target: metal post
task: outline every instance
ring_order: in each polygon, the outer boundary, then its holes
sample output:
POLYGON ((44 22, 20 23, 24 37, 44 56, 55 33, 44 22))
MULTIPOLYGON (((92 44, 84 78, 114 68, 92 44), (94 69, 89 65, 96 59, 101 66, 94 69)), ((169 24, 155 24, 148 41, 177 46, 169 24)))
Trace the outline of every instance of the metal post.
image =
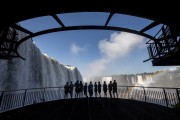
POLYGON ((23 106, 24 108, 26 97, 27 89, 26 88, 24 95, 23 102, 23 106))
POLYGON ((176 89, 177 99, 178 97, 178 101, 180 104, 180 100, 179 91, 180 90, 176 89))
POLYGON ((45 99, 45 94, 46 92, 44 87, 43 92, 43 102, 47 101, 45 99))
POLYGON ((1 107, 4 94, 4 90, 1 94, 0 101, 0 110, 1 112, 1 107))
POLYGON ((59 87, 59 100, 61 100, 61 87, 59 87))
POLYGON ((127 98, 129 99, 129 89, 127 85, 127 94, 128 94, 127 98))
POLYGON ((144 86, 143 88, 145 101, 146 103, 146 92, 144 86))
POLYGON ((168 109, 168 101, 165 89, 163 87, 163 90, 166 102, 166 106, 168 109))

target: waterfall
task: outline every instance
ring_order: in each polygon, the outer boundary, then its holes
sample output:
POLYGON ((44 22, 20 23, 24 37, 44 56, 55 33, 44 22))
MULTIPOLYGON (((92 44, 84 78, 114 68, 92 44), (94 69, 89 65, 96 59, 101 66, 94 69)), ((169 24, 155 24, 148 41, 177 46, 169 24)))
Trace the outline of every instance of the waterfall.
MULTIPOLYGON (((0 91, 6 90, 19 89, 35 88, 48 87, 55 87, 64 86, 67 80, 68 81, 73 81, 73 84, 77 79, 82 81, 82 77, 80 73, 77 68, 69 65, 64 65, 59 63, 59 62, 52 58, 44 54, 42 54, 38 47, 33 43, 32 39, 29 39, 21 45, 18 49, 19 53, 27 60, 23 60, 19 58, 14 58, 10 60, 0 60, 0 67, 1 65, 0 72, 0 91)), ((27 34, 21 32, 17 32, 19 33, 18 38, 19 36, 19 39, 24 37, 27 34)))

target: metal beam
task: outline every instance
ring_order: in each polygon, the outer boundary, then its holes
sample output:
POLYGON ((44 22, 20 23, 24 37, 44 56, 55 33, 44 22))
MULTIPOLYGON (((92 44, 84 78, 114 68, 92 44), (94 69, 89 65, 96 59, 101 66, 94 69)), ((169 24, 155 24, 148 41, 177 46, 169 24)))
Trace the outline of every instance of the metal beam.
POLYGON ((14 25, 11 25, 11 27, 18 30, 26 33, 31 35, 32 34, 34 33, 16 24, 12 24, 14 25))
POLYGON ((109 22, 114 14, 115 13, 110 13, 107 20, 106 21, 105 26, 107 26, 109 22))
MULTIPOLYGON (((152 40, 156 43, 157 42, 155 38, 145 33, 140 32, 135 30, 133 30, 126 28, 119 27, 107 26, 70 26, 66 27, 58 28, 49 29, 37 32, 31 35, 27 36, 23 38, 19 41, 18 40, 17 47, 22 43, 28 39, 30 39, 30 38, 45 34, 50 33, 63 31, 78 30, 93 30, 91 29, 96 30, 107 30, 122 31, 127 32, 135 34, 142 36, 143 36, 152 40)), ((157 44, 159 44, 158 42, 157 44)))
POLYGON ((65 25, 63 23, 56 14, 52 14, 54 15, 50 15, 62 26, 60 27, 65 27, 65 25))
POLYGON ((144 32, 160 24, 161 23, 154 21, 156 22, 153 22, 141 30, 140 32, 144 32))

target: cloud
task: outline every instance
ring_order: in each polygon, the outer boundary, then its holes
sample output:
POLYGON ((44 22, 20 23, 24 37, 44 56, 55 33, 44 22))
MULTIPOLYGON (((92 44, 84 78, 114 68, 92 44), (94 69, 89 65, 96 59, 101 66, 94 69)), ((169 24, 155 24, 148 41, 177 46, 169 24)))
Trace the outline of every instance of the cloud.
POLYGON ((74 43, 73 43, 70 48, 71 52, 71 53, 76 55, 79 54, 79 53, 84 51, 85 49, 78 46, 74 43))
POLYGON ((128 54, 136 47, 141 46, 142 48, 143 38, 145 38, 134 34, 124 33, 125 32, 118 33, 116 32, 112 34, 111 35, 109 40, 105 39, 107 40, 101 40, 99 43, 99 48, 101 52, 104 56, 106 59, 113 60, 120 58, 128 54))
POLYGON ((111 35, 109 39, 100 40, 98 45, 99 49, 102 54, 101 58, 95 60, 88 64, 87 68, 88 68, 85 72, 84 76, 85 80, 85 81, 89 81, 92 78, 98 76, 104 75, 104 73, 108 73, 108 70, 112 71, 111 70, 110 68, 109 70, 109 66, 114 63, 114 61, 126 56, 127 55, 129 55, 134 49, 141 48, 144 43, 144 37, 133 34, 123 32, 119 33, 116 32, 112 34, 111 35))

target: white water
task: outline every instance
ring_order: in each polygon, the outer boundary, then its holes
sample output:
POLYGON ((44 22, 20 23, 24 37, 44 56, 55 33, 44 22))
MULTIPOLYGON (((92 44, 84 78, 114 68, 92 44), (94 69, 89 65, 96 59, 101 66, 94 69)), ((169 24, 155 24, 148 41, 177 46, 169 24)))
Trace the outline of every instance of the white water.
MULTIPOLYGON (((29 40, 23 43, 18 50, 20 53, 26 60, 23 60, 19 58, 15 58, 11 60, 0 60, 0 91, 5 90, 19 89, 32 88, 51 87, 55 87, 64 86, 65 82, 67 81, 71 81, 75 82, 77 80, 82 80, 82 77, 80 73, 76 67, 69 66, 58 63, 56 60, 51 58, 46 55, 43 55, 41 52, 32 41, 30 38, 29 40)), ((25 36, 27 34, 21 33, 19 31, 19 36, 20 38, 25 36)))
POLYGON ((117 82, 119 86, 140 86, 149 87, 147 86, 156 87, 180 87, 180 69, 176 69, 178 70, 169 71, 167 70, 159 72, 153 73, 146 73, 126 75, 117 75, 106 77, 102 77, 101 81, 103 82, 104 80, 107 81, 108 84, 110 80, 112 80, 116 79, 117 82), (105 78, 108 78, 108 80, 105 80, 105 78))

